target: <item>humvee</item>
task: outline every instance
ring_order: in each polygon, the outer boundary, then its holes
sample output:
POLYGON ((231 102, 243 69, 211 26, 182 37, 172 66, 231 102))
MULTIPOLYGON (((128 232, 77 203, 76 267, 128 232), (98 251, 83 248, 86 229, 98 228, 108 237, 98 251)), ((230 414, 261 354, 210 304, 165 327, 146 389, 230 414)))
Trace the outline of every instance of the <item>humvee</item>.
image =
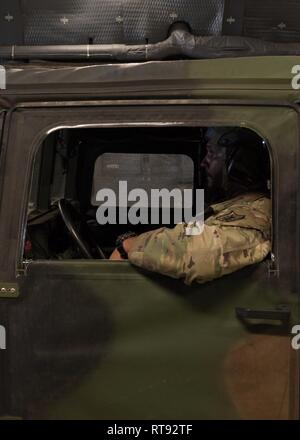
MULTIPOLYGON (((0 165, 0 322, 7 340, 0 351, 0 412, 2 418, 43 419, 166 419, 171 420, 226 419, 299 419, 299 352, 291 346, 291 327, 300 323, 299 304, 299 214, 300 90, 297 80, 300 46, 300 27, 291 20, 297 14, 295 2, 285 2, 286 20, 278 22, 278 1, 264 2, 266 10, 257 2, 226 2, 220 1, 193 2, 193 8, 158 2, 151 9, 140 10, 138 23, 130 7, 113 11, 105 4, 91 22, 91 35, 84 26, 76 33, 71 26, 78 26, 78 12, 56 2, 51 11, 35 2, 12 2, 10 8, 0 5, 5 22, 0 49, 0 59, 6 71, 6 89, 0 93, 1 160, 0 165), (121 180, 126 180, 134 187, 156 187, 203 188, 199 163, 203 153, 201 138, 204 129, 213 126, 245 127, 258 133, 267 145, 271 160, 272 234, 272 251, 264 262, 206 284, 187 286, 181 281, 139 270, 126 261, 116 262, 108 260, 118 234, 133 229, 139 233, 158 225, 100 225, 95 221, 97 189, 114 186, 121 180), (164 16, 158 3, 167 5, 168 16, 164 16), (264 15, 272 7, 271 19, 264 15), (194 37, 193 33, 210 37, 194 37)), ((81 2, 85 23, 91 16, 89 6, 81 2)))

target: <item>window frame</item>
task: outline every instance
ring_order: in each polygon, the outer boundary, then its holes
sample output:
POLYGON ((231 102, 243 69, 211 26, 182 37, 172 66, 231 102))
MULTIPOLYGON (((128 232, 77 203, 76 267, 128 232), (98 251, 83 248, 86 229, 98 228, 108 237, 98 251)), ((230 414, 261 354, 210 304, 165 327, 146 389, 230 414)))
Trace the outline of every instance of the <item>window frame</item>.
MULTIPOLYGON (((279 164, 286 154, 279 144, 278 135, 276 137, 270 128, 278 129, 278 123, 284 121, 286 134, 295 129, 294 115, 298 120, 299 116, 294 106, 283 103, 275 105, 259 104, 255 107, 255 117, 251 113, 254 103, 226 102, 213 102, 209 104, 200 100, 186 100, 173 103, 169 101, 155 103, 142 101, 138 107, 136 100, 131 106, 129 101, 122 105, 107 101, 102 106, 98 103, 90 106, 74 107, 61 104, 59 109, 49 102, 49 107, 40 108, 40 104, 35 107, 23 108, 13 112, 13 125, 25 128, 24 133, 19 130, 12 130, 9 143, 17 146, 17 151, 21 149, 21 140, 27 142, 27 149, 29 154, 26 166, 26 175, 22 193, 19 197, 21 205, 15 214, 19 220, 18 226, 15 225, 14 232, 15 240, 11 242, 6 242, 10 250, 5 266, 0 259, 0 277, 1 269, 6 272, 6 277, 10 280, 26 273, 26 267, 23 263, 22 249, 23 249, 29 191, 33 165, 33 159, 40 144, 49 134, 60 129, 79 128, 132 127, 188 126, 195 127, 224 126, 242 126, 252 130, 265 139, 269 148, 272 167, 273 245, 273 253, 272 274, 279 278, 280 270, 279 265, 284 266, 284 272, 287 265, 284 258, 280 258, 285 247, 281 241, 283 231, 279 234, 280 218, 283 214, 278 211, 279 198, 284 205, 284 199, 282 195, 288 189, 279 173, 279 164), (286 118, 281 118, 284 111, 286 118), (34 127, 29 123, 35 121, 34 127), (271 110, 273 118, 268 114, 271 110)), ((288 173, 284 168, 285 177, 290 181, 298 176, 298 170, 291 168, 288 173)), ((294 155, 298 155, 299 133, 296 141, 293 137, 294 155)))

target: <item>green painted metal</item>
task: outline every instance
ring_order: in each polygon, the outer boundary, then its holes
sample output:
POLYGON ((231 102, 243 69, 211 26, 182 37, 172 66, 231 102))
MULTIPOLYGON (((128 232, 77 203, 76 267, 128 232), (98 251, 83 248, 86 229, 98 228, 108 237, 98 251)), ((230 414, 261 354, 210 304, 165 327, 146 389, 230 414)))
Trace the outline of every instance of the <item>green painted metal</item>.
POLYGON ((53 103, 70 101, 74 104, 78 101, 103 99, 122 99, 144 98, 150 99, 163 97, 167 99, 184 98, 223 99, 284 100, 293 103, 300 100, 300 90, 292 89, 292 80, 295 76, 292 72, 293 67, 299 65, 299 56, 267 56, 260 57, 205 60, 186 60, 123 64, 81 65, 62 64, 58 65, 49 64, 7 65, 7 89, 2 91, 0 97, 0 107, 6 108, 22 103, 49 101, 53 103))
MULTIPOLYGON (((74 67, 60 67, 44 73, 42 67, 26 66, 19 76, 15 67, 9 69, 7 82, 11 84, 0 99, 8 107, 16 104, 19 109, 12 114, 6 154, 6 176, 0 213, 0 238, 8 253, 0 258, 1 278, 20 284, 20 298, 4 303, 10 337, 6 368, 10 380, 1 385, 9 403, 5 413, 28 418, 75 419, 232 419, 263 417, 259 408, 268 408, 276 399, 276 408, 287 407, 283 415, 279 410, 269 411, 270 418, 298 418, 299 384, 299 357, 290 349, 272 359, 275 364, 284 356, 289 368, 276 378, 279 383, 284 374, 289 392, 270 395, 267 385, 257 390, 256 413, 245 410, 244 401, 234 396, 230 384, 234 371, 228 368, 228 360, 241 344, 252 343, 254 335, 235 318, 235 307, 265 308, 288 303, 292 309, 292 323, 300 323, 298 266, 299 230, 298 162, 299 158, 299 115, 295 103, 300 100, 300 91, 291 89, 292 66, 300 62, 297 57, 268 57, 256 59, 245 59, 166 62, 116 66, 95 66, 95 77, 80 76, 74 67), (149 124, 183 122, 189 125, 204 126, 219 125, 246 126, 258 132, 270 144, 273 167, 273 250, 275 261, 270 272, 269 261, 210 283, 188 287, 181 282, 139 271, 126 262, 117 263, 104 261, 42 261, 29 263, 25 272, 20 259, 20 244, 26 220, 23 215, 29 190, 28 183, 34 152, 47 131, 65 123, 70 127, 82 124, 120 123, 132 124, 144 122, 149 124), (15 191, 14 201, 8 191, 12 186, 15 191), (20 160, 24 167, 14 175, 20 160), (22 89, 21 78, 30 83, 22 89)), ((270 327, 264 333, 271 342, 278 329, 270 327)), ((289 346, 289 335, 278 336, 289 346)), ((267 364, 271 378, 273 369, 267 364)))

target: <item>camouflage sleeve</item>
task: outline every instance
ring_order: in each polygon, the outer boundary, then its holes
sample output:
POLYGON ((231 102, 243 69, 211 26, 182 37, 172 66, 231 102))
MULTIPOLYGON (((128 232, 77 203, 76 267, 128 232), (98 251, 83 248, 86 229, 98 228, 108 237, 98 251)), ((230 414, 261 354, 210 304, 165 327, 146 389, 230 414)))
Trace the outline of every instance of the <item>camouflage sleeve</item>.
POLYGON ((182 278, 186 284, 190 284, 194 281, 201 283, 220 277, 252 264, 262 261, 270 251, 271 247, 270 241, 265 239, 262 233, 258 230, 238 227, 211 226, 205 225, 202 234, 194 236, 185 235, 185 225, 179 224, 173 229, 163 228, 140 235, 135 241, 129 252, 129 259, 132 264, 145 269, 175 278, 182 278))

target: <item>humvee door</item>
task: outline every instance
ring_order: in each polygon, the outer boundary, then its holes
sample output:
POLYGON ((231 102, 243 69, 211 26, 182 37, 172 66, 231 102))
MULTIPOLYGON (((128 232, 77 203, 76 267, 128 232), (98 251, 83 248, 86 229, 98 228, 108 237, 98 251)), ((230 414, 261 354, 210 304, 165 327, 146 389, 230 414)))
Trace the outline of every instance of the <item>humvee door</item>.
POLYGON ((299 208, 295 182, 299 182, 299 169, 293 165, 299 160, 298 113, 287 106, 223 105, 206 105, 191 101, 148 105, 144 102, 122 105, 106 102, 78 107, 51 104, 48 108, 23 108, 13 113, 5 165, 6 176, 1 207, 0 241, 6 253, 0 255, 1 281, 18 283, 19 296, 1 301, 1 311, 5 307, 9 332, 9 350, 5 351, 7 380, 1 384, 6 396, 4 412, 25 418, 80 419, 276 419, 295 418, 297 361, 285 329, 268 322, 266 327, 251 328, 236 319, 236 308, 263 310, 283 304, 297 304, 299 229, 296 212, 299 208), (90 259, 56 259, 24 260, 23 255, 30 188, 33 177, 34 159, 42 142, 59 128, 94 127, 104 130, 108 127, 157 127, 170 126, 202 127, 218 125, 245 126, 255 130, 268 142, 272 160, 273 243, 272 256, 261 264, 204 285, 185 286, 183 282, 138 270, 127 262, 90 259))

